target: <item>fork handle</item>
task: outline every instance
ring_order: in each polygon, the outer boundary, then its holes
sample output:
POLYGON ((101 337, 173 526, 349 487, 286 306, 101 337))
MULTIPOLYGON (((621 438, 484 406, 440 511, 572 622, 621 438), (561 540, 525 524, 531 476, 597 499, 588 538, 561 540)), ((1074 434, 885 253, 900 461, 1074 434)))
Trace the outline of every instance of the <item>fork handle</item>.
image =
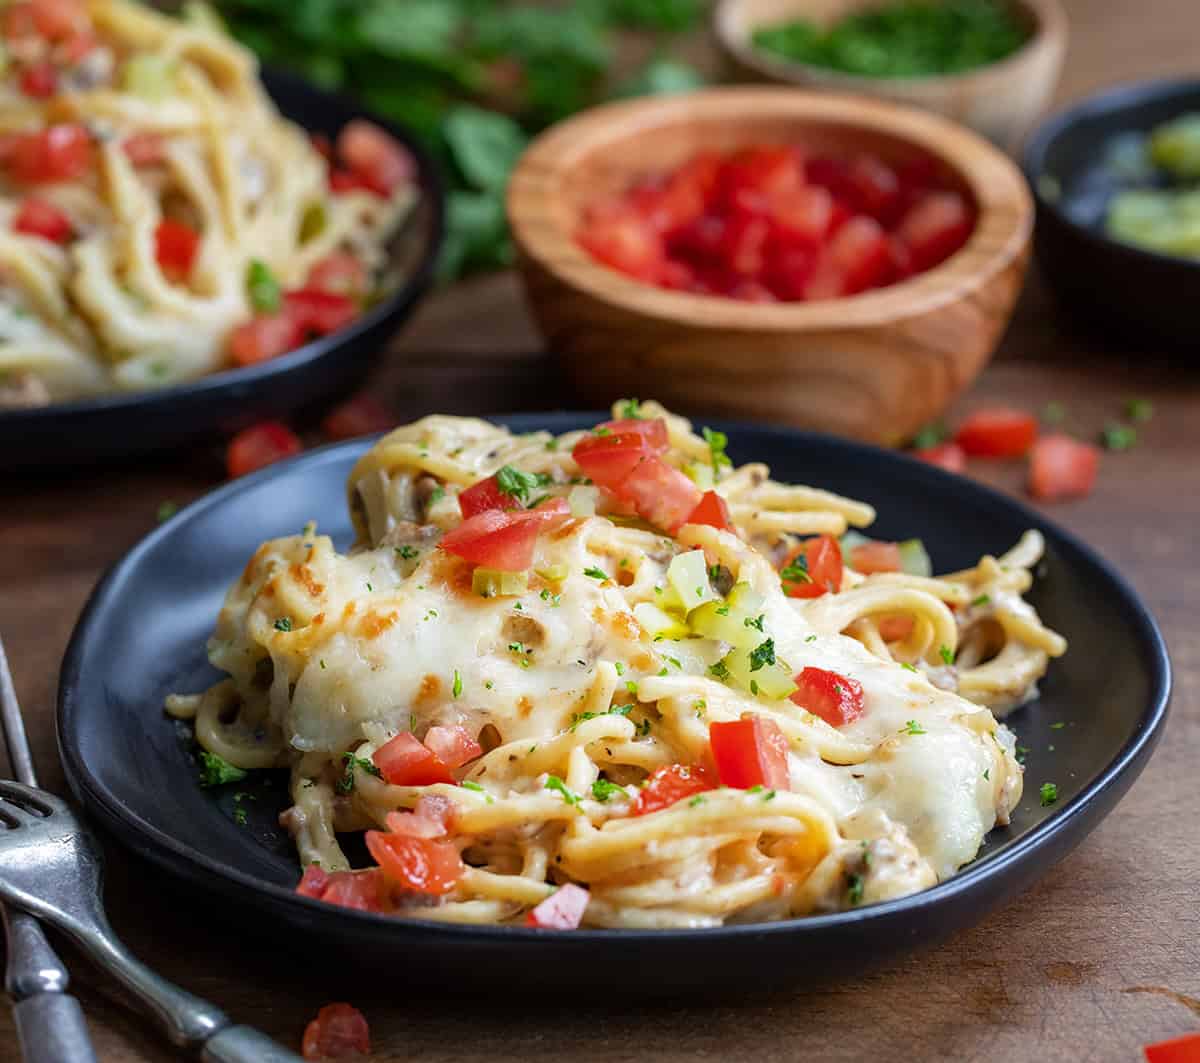
POLYGON ((297 1059, 296 1055, 266 1035, 250 1027, 238 1025, 225 1028, 216 1034, 205 1043, 200 1058, 203 1063, 294 1063, 297 1059))
POLYGON ((91 1045, 83 1012, 76 998, 63 992, 42 992, 18 1002, 12 1007, 23 1063, 95 1063, 96 1058, 91 1045))

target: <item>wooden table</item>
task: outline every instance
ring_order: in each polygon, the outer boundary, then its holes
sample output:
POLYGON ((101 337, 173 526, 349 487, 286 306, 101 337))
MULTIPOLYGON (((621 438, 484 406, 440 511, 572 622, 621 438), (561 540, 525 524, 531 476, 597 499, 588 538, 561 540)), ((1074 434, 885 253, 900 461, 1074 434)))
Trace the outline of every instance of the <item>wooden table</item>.
MULTIPOLYGON (((1150 398, 1157 411, 1132 452, 1105 456, 1099 484, 1089 500, 1055 507, 1052 515, 1092 543, 1130 575, 1167 633, 1178 682, 1165 738, 1149 767, 1120 807, 1080 848, 1025 895, 949 943, 865 978, 799 994, 768 993, 749 1001, 650 1008, 505 1006, 465 999, 414 1001, 406 989, 421 973, 398 971, 390 985, 365 984, 348 970, 327 970, 316 953, 298 962, 224 925, 214 912, 182 910, 171 879, 146 865, 111 859, 107 900, 115 925, 137 953, 171 978, 293 1045, 316 1008, 332 999, 350 999, 370 1017, 379 1059, 472 1061, 565 1055, 577 1063, 647 1059, 869 1060, 1135 1060, 1139 1045, 1200 1028, 1200 789, 1195 782, 1200 750, 1200 535, 1200 374, 1143 348, 1107 350, 1062 319, 1033 280, 1002 351, 960 408, 998 399, 1035 409, 1050 398, 1065 402, 1079 431, 1096 431, 1131 396, 1150 398)), ((76 616, 102 570, 153 526, 160 501, 186 502, 216 485, 221 474, 215 451, 176 456, 134 467, 0 481, 0 621, 45 783, 62 790, 52 723, 58 664, 76 616)), ((430 300, 376 378, 377 389, 406 417, 434 410, 481 413, 571 404, 547 368, 511 277, 499 276, 470 282, 430 300)), ((1115 79, 1189 71, 1200 19, 1193 0, 1070 0, 1074 33, 1061 95, 1065 101, 1115 79)), ((65 950, 103 1060, 172 1060, 147 1023, 127 1010, 81 958, 65 950)), ((1006 491, 1020 492, 1020 469, 998 466, 978 472, 1006 491)), ((16 1058, 14 1029, 6 1009, 0 1016, 0 1059, 16 1058)))

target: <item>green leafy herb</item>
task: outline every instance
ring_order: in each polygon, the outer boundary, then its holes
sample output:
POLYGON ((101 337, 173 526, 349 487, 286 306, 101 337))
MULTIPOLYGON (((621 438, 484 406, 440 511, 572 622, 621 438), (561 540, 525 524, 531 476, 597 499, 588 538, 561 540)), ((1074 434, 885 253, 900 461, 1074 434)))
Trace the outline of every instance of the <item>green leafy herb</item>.
POLYGON ((534 489, 547 486, 551 481, 551 477, 547 474, 526 473, 509 465, 505 465, 496 474, 496 485, 501 492, 517 499, 523 504, 527 504, 534 489))
POLYGON ((971 601, 970 605, 973 607, 980 607, 989 604, 991 600, 989 594, 982 594, 971 601))
POLYGON ((239 805, 234 807, 233 818, 234 822, 240 826, 245 826, 247 823, 247 811, 243 806, 239 805))
POLYGON ((762 799, 764 802, 768 802, 772 800, 777 796, 777 792, 775 789, 771 789, 764 794, 762 799))
POLYGON ((704 75, 694 66, 671 58, 660 57, 655 59, 617 89, 616 95, 623 97, 650 96, 662 96, 690 92, 706 84, 704 75))
POLYGON ((943 661, 948 666, 953 665, 955 658, 954 652, 947 646, 944 645, 939 647, 939 655, 943 661))
POLYGON ((649 735, 651 728, 651 724, 649 718, 645 718, 638 724, 635 732, 637 736, 644 737, 649 735))
POLYGON ((415 558, 419 555, 419 551, 412 546, 407 544, 394 548, 396 553, 404 560, 411 560, 415 558))
POLYGON ((719 660, 708 667, 709 674, 721 680, 726 680, 729 676, 728 668, 723 660, 719 660))
POLYGON ((926 449, 937 445, 947 438, 949 433, 945 423, 940 421, 931 423, 921 428, 912 439, 912 448, 917 449, 926 449))
POLYGON ((1136 444, 1137 438, 1136 428, 1113 422, 1107 425, 1101 433, 1100 440, 1105 449, 1116 452, 1125 451, 1132 448, 1136 444))
POLYGON ((1135 422, 1143 422, 1148 421, 1154 416, 1154 406, 1150 400, 1139 398, 1130 398, 1125 405, 1125 414, 1128 419, 1135 422))
POLYGON ((604 779, 597 779, 592 785, 592 795, 598 802, 605 803, 611 798, 628 798, 628 793, 623 787, 604 779))
POLYGON ((461 674, 458 669, 454 669, 452 688, 452 697, 457 698, 462 694, 463 686, 461 674))
POLYGON ((762 792, 766 788, 761 784, 757 784, 747 789, 747 793, 753 794, 762 792))
POLYGON ((863 876, 859 874, 851 874, 848 879, 847 902, 850 906, 855 906, 861 903, 863 897, 865 881, 863 876))
POLYGON ((178 510, 178 504, 171 500, 164 500, 159 505, 157 509, 157 521, 161 523, 171 518, 178 510))
POLYGON ((689 807, 695 807, 703 803, 705 799, 703 795, 698 795, 689 800, 689 807))
POLYGON ((636 681, 632 679, 628 679, 625 684, 627 691, 635 697, 638 697, 638 685, 636 681))
POLYGON ((200 785, 204 787, 212 787, 242 780, 248 776, 246 771, 233 765, 218 755, 205 750, 199 753, 200 771, 200 785))
POLYGON ((327 666, 325 661, 323 658, 319 660, 319 663, 321 670, 326 670, 327 666))
POLYGON ((901 662, 901 667, 909 671, 915 673, 919 671, 915 666, 908 662, 901 662))
POLYGON ((746 617, 743 622, 745 627, 749 628, 753 628, 761 632, 764 632, 764 614, 761 614, 756 618, 746 617))
POLYGON ((446 493, 444 487, 438 484, 430 493, 428 502, 429 506, 433 506, 439 502, 444 498, 446 493))
POLYGON ((983 774, 983 778, 990 781, 990 768, 985 770, 983 774))
POLYGON ((908 720, 904 728, 898 733, 910 735, 920 735, 928 733, 916 720, 908 720))
POLYGON ((508 644, 508 650, 517 657, 519 665, 523 668, 529 668, 531 663, 530 656, 532 653, 532 649, 526 647, 522 642, 515 642, 508 644))
POLYGON ((618 419, 641 419, 643 417, 639 400, 635 398, 631 398, 618 403, 618 419))
POLYGON ((1040 802, 1042 806, 1048 806, 1057 802, 1058 798, 1058 789, 1056 784, 1052 782, 1046 782, 1041 785, 1040 790, 1040 802))
POLYGON ((499 194, 504 191, 514 164, 527 145, 528 137, 517 123, 506 115, 467 104, 462 104, 451 109, 445 118, 442 129, 451 157, 468 184, 482 191, 499 194))
POLYGON ((808 644, 817 640, 818 636, 813 634, 806 637, 804 641, 808 644))
POLYGON ((605 581, 609 579, 607 573, 595 566, 590 566, 584 569, 584 575, 600 581, 605 581))
POLYGON ((559 792, 568 805, 577 806, 581 800, 579 796, 570 790, 562 779, 555 775, 549 775, 544 784, 544 788, 550 790, 559 792))
POLYGON ((262 313, 275 313, 281 306, 281 291, 279 283, 268 266, 260 260, 254 258, 247 267, 246 285, 250 302, 255 311, 262 313))
POLYGON ((1065 721, 1058 721, 1049 725, 1052 730, 1059 730, 1064 729, 1066 725, 1065 721))
POLYGON ((773 639, 768 638, 752 651, 749 656, 751 672, 776 663, 776 657, 773 639))
POLYGON ((618 676, 623 676, 625 672, 625 665, 621 662, 614 662, 614 667, 618 676))
POLYGON ((486 799, 486 804, 493 804, 494 800, 479 783, 471 780, 465 780, 460 784, 462 788, 470 790, 479 793, 484 794, 486 799))
POLYGON ((290 632, 294 629, 290 617, 280 617, 274 623, 274 628, 281 632, 290 632))
POLYGON ((725 433, 712 430, 705 426, 702 430, 702 435, 709 448, 710 454, 710 461, 715 473, 719 479, 720 470, 725 467, 731 467, 732 463, 726 453, 726 449, 728 441, 725 433))
POLYGON ((381 771, 371 760, 359 757, 349 751, 341 755, 346 767, 344 773, 334 789, 341 794, 348 794, 354 789, 356 768, 374 777, 381 777, 381 771))
POLYGON ((812 583, 813 579, 809 573, 807 559, 805 553, 801 551, 781 570, 780 574, 782 581, 798 583, 812 583))

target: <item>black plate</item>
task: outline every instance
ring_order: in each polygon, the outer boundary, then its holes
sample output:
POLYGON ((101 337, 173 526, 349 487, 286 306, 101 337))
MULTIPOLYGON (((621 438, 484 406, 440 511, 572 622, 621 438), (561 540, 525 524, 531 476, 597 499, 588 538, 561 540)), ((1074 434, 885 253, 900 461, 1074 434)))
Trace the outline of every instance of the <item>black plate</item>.
POLYGON ((443 234, 443 188, 432 161, 409 132, 366 112, 348 99, 318 89, 287 73, 264 71, 263 82, 283 115, 311 131, 333 136, 352 118, 365 117, 384 128, 413 154, 418 167, 419 202, 389 245, 389 270, 404 279, 394 291, 344 329, 260 365, 214 373, 188 383, 160 390, 125 393, 25 410, 0 411, 0 468, 85 464, 168 448, 206 434, 228 435, 258 420, 323 406, 357 388, 390 335, 406 319, 429 284, 443 234))
POLYGON ((1106 235, 1103 226, 1110 198, 1122 186, 1105 165, 1107 148, 1122 134, 1149 132, 1158 125, 1189 112, 1200 112, 1200 80, 1185 79, 1130 83, 1095 95, 1048 119, 1034 134, 1025 148, 1023 167, 1034 191, 1037 207, 1035 252, 1046 277, 1065 304, 1083 320, 1140 339, 1153 336, 1174 346, 1200 344, 1200 317, 1194 310, 1200 295, 1200 262, 1161 254, 1116 241, 1106 235), (1045 178, 1058 193, 1047 195, 1045 178))
MULTIPOLYGON (((258 927, 367 964, 421 972, 422 982, 475 982, 495 993, 501 969, 505 986, 647 992, 754 986, 766 975, 774 986, 855 968, 953 933, 1028 886, 1094 828, 1141 772, 1163 727, 1170 685, 1169 663, 1162 638, 1145 607, 1111 567, 1077 539, 996 492, 915 461, 855 443, 781 428, 724 425, 735 460, 768 459, 780 479, 821 485, 872 502, 881 513, 875 532, 890 539, 922 535, 940 571, 972 565, 982 553, 1004 551, 1027 527, 1042 527, 1049 542, 1044 574, 1030 597, 1046 621, 1071 639, 1071 651, 1050 667, 1041 698, 1009 718, 1028 754, 1025 794, 1009 828, 992 833, 979 859, 954 878, 923 893, 855 911, 776 923, 694 931, 584 931, 553 933, 501 927, 464 927, 396 920, 322 905, 292 893, 300 869, 292 847, 275 822, 286 792, 281 780, 267 780, 255 789, 243 827, 233 819, 234 785, 218 796, 200 789, 186 738, 161 709, 169 691, 198 691, 219 677, 205 660, 204 645, 226 590, 261 540, 297 531, 312 518, 344 548, 351 536, 342 483, 363 441, 327 447, 222 487, 155 530, 106 576, 87 606, 68 648, 61 679, 58 722, 60 748, 69 782, 84 805, 127 846, 222 899, 222 919, 239 910, 258 927), (1056 781, 1060 800, 1048 809, 1039 806, 1039 786, 1056 781)), ((600 415, 554 414, 504 418, 517 432, 545 428, 558 432, 595 423, 600 415)))

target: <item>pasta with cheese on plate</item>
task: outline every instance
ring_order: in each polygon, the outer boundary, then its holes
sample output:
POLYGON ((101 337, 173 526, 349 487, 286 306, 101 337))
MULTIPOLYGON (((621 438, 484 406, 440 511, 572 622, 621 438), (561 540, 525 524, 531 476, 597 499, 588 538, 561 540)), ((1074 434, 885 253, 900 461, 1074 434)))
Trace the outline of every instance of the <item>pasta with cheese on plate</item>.
POLYGON ((1037 681, 1066 646, 1023 599, 1043 547, 1038 533, 966 570, 935 577, 920 542, 884 543, 861 534, 876 516, 869 505, 816 488, 776 483, 763 463, 732 466, 722 437, 650 403, 629 402, 591 431, 518 435, 481 420, 433 415, 385 435, 358 459, 346 487, 357 540, 344 555, 314 527, 261 545, 228 593, 209 644, 209 660, 227 676, 204 694, 171 695, 168 712, 192 720, 203 753, 242 769, 289 768, 292 804, 283 816, 305 867, 298 892, 329 903, 414 919, 555 927, 676 928, 783 919, 905 896, 945 879, 975 858, 989 830, 1006 823, 1023 790, 1014 737, 999 718, 1035 695, 1037 681), (351 870, 337 835, 363 830, 373 866, 351 870))

